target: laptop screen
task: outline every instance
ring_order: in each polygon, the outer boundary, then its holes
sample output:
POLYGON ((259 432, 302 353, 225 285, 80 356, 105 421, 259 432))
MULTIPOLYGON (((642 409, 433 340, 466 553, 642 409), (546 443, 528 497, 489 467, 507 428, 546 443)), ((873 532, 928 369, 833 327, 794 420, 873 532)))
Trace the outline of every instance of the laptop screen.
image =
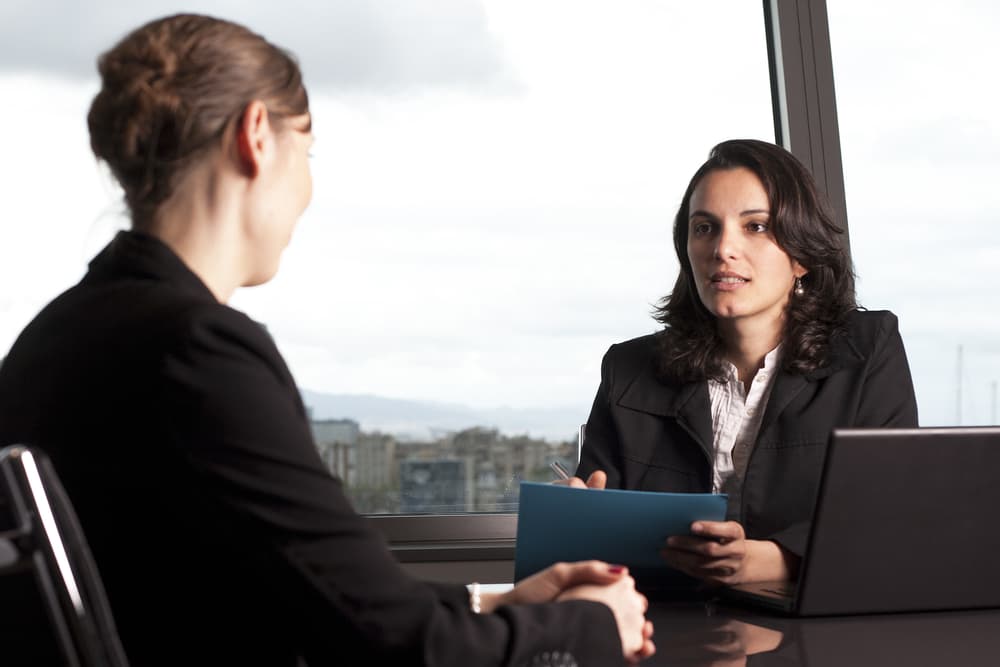
POLYGON ((838 614, 987 607, 1000 606, 1000 569, 995 566, 1000 549, 1000 532, 994 528, 1000 503, 1000 427, 944 427, 936 428, 835 430, 831 435, 808 547, 800 572, 798 610, 801 614, 838 614))

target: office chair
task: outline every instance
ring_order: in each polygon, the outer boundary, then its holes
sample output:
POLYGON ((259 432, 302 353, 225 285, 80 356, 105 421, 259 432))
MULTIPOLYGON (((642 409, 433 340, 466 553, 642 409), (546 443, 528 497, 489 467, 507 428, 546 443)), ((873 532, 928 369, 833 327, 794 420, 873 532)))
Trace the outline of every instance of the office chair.
MULTIPOLYGON (((0 451, 0 494, 10 511, 13 528, 0 533, 0 574, 31 571, 65 663, 72 667, 128 667, 99 574, 72 506, 48 458, 36 449, 14 444, 0 451)), ((0 663, 2 659, 4 647, 0 647, 0 663)))

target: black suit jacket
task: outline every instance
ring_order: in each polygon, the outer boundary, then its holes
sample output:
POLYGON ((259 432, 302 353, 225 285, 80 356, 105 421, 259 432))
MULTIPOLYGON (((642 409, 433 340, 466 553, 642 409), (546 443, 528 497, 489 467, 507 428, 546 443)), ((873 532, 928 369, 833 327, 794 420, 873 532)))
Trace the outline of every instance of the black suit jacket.
MULTIPOLYGON (((750 538, 774 540, 794 554, 803 555, 830 430, 839 427, 916 427, 917 409, 910 373, 895 315, 886 311, 854 311, 848 318, 847 334, 833 341, 831 365, 806 375, 778 373, 746 470, 741 506, 729 508, 730 517, 741 522, 750 538)), ((584 478, 597 469, 608 472, 608 487, 677 492, 706 492, 711 490, 713 445, 710 398, 706 381, 677 384, 662 380, 656 370, 655 334, 611 346, 603 360, 601 383, 586 425, 586 435, 577 475, 584 478)))
POLYGON ((605 605, 586 601, 501 608, 496 614, 472 615, 465 586, 422 583, 402 571, 368 522, 354 512, 339 481, 328 473, 317 454, 301 399, 290 374, 265 328, 216 301, 203 283, 163 244, 148 235, 122 232, 92 263, 84 279, 45 308, 20 336, 0 369, 0 444, 30 443, 49 453, 74 503, 104 579, 124 644, 133 664, 291 665, 303 657, 311 664, 518 665, 547 652, 572 653, 581 665, 622 664, 621 647, 612 613, 605 605))

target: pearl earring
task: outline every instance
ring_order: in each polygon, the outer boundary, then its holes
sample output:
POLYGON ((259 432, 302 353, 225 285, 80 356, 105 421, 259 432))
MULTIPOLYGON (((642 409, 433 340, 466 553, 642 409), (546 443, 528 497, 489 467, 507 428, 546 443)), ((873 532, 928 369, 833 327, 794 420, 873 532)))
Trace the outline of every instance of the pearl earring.
POLYGON ((805 294, 805 290, 803 286, 801 277, 796 277, 795 280, 794 293, 796 297, 801 297, 805 294))

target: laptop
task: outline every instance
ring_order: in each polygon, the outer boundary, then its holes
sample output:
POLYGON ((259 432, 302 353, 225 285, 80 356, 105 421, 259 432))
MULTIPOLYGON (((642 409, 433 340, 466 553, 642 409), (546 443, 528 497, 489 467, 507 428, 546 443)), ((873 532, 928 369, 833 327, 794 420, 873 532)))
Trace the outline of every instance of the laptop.
POLYGON ((1000 427, 996 426, 893 429, 837 429, 831 433, 808 544, 796 582, 769 582, 731 586, 723 590, 723 597, 798 616, 812 616, 1000 607, 1000 427))

